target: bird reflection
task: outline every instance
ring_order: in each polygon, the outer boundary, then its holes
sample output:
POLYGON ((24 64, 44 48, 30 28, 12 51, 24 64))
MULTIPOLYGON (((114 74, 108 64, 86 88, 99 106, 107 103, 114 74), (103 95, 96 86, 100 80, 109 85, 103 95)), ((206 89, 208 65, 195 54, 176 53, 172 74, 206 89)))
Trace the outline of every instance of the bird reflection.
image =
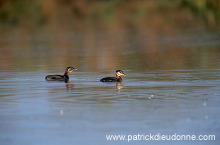
POLYGON ((124 87, 122 82, 117 82, 116 84, 116 88, 117 92, 120 92, 124 87))
POLYGON ((68 80, 65 81, 66 85, 66 90, 71 91, 75 90, 74 89, 74 84, 73 84, 68 80))

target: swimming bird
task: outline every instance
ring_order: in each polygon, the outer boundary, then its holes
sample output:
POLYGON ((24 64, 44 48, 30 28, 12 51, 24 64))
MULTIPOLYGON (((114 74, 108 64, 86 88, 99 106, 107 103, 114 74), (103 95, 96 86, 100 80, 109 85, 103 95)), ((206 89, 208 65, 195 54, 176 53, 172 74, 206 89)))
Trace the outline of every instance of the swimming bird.
POLYGON ((74 70, 78 70, 75 68, 71 67, 67 67, 65 71, 64 75, 47 75, 45 78, 46 81, 68 81, 69 79, 69 77, 70 73, 74 70))
POLYGON ((100 81, 103 82, 121 82, 124 80, 120 77, 122 76, 126 76, 122 70, 116 70, 116 77, 106 77, 101 79, 100 81))

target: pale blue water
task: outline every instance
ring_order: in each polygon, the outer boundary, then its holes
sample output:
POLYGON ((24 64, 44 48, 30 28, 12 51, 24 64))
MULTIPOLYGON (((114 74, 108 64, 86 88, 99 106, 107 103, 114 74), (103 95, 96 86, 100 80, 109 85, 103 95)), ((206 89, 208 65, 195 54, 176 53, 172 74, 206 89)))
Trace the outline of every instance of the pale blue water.
MULTIPOLYGON (((71 79, 69 83, 59 82, 46 82, 43 77, 47 74, 43 71, 31 72, 19 72, 9 73, 5 76, 1 71, 1 93, 0 104, 1 142, 5 144, 68 144, 115 144, 117 141, 106 141, 105 134, 147 134, 152 133, 171 134, 175 133, 180 134, 193 134, 197 135, 204 134, 213 134, 219 137, 219 109, 220 103, 219 98, 220 90, 219 69, 202 70, 171 70, 161 71, 160 74, 148 74, 135 72, 131 70, 126 70, 128 77, 124 77, 124 82, 118 86, 114 83, 106 84, 98 81, 104 74, 92 72, 76 72, 71 75, 71 79)), ((208 143, 215 144, 217 141, 191 141, 192 144, 204 144, 208 143)), ((148 141, 135 141, 130 144, 143 144, 148 141)), ((118 141, 117 144, 127 144, 127 141, 118 141)), ((164 142, 151 141, 150 143, 155 143, 164 144, 164 142)), ((180 144, 184 144, 186 142, 176 141, 180 144)), ((177 142, 165 142, 169 144, 177 142)))

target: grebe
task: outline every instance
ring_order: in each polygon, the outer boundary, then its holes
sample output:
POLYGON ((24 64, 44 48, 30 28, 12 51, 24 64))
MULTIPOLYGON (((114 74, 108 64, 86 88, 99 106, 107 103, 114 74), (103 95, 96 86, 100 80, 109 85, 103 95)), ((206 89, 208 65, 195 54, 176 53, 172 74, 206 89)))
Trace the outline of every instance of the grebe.
POLYGON ((106 77, 101 79, 100 81, 103 82, 122 82, 123 81, 121 77, 122 76, 126 76, 122 70, 117 70, 116 73, 116 77, 106 77))
POLYGON ((68 81, 69 79, 69 77, 70 73, 74 70, 78 70, 75 68, 71 67, 67 67, 65 71, 64 75, 48 75, 44 78, 48 81, 68 81))

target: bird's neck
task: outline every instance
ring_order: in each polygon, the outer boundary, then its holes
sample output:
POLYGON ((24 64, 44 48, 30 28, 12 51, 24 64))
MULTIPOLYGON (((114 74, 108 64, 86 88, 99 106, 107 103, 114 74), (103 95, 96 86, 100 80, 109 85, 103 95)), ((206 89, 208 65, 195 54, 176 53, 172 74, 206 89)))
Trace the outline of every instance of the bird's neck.
POLYGON ((117 81, 119 82, 123 81, 122 80, 121 76, 116 75, 117 81))
POLYGON ((64 76, 69 76, 70 74, 70 72, 68 71, 64 73, 64 76))

